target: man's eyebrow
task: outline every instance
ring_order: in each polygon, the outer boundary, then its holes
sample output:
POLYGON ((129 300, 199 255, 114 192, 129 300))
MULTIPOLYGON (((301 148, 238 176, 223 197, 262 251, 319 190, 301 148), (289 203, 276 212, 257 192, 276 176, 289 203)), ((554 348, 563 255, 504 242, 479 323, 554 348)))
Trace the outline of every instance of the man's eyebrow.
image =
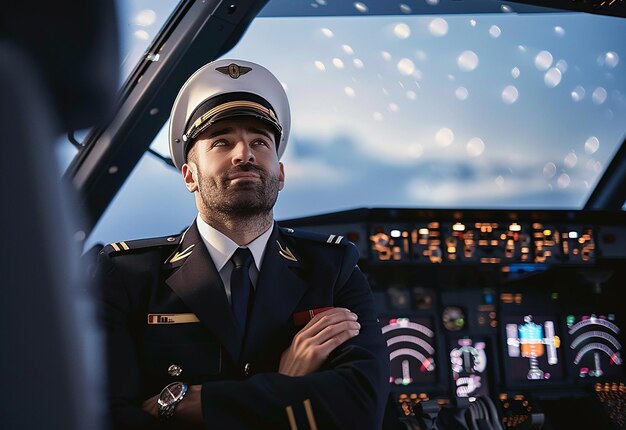
POLYGON ((269 138, 271 138, 274 136, 272 132, 270 130, 263 128, 252 127, 248 127, 247 130, 250 133, 263 135, 269 138))

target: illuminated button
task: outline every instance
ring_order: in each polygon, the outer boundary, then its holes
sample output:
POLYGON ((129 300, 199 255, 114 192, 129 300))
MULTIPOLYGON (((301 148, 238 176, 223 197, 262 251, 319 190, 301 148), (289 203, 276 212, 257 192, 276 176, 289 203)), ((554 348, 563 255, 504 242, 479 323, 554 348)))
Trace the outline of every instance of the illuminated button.
POLYGON ((252 368, 250 363, 249 362, 244 365, 244 372, 248 377, 252 372, 252 368))
POLYGON ((168 370, 168 374, 171 376, 179 376, 182 372, 182 368, 179 366, 175 364, 173 364, 169 366, 168 370))

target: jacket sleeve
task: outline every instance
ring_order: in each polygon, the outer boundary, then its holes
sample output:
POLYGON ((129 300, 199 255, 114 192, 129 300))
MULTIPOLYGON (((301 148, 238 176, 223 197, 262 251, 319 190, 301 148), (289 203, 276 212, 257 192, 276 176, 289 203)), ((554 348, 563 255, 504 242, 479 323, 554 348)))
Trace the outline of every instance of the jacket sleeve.
POLYGON ((330 429, 381 429, 383 413, 389 390, 389 360, 385 342, 377 316, 371 289, 365 277, 356 265, 359 251, 349 243, 334 291, 334 305, 347 308, 357 314, 361 325, 360 333, 334 350, 324 367, 320 371, 301 377, 292 377, 276 373, 261 373, 242 381, 218 381, 204 383, 202 389, 203 415, 206 429, 219 428, 251 428, 330 429))

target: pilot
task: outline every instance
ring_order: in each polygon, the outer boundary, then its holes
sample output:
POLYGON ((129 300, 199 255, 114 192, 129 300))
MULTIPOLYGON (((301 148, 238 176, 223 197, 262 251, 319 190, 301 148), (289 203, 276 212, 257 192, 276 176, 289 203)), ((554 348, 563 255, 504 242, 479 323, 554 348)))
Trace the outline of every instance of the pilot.
POLYGON ((277 78, 263 66, 243 60, 223 59, 205 65, 189 78, 178 94, 171 113, 169 133, 170 153, 188 191, 193 194, 199 214, 183 234, 109 244, 100 253, 97 271, 101 288, 102 316, 107 338, 108 400, 114 428, 299 429, 380 429, 389 389, 389 361, 370 286, 357 265, 359 257, 356 246, 341 236, 296 231, 278 226, 273 217, 273 207, 286 178, 280 160, 287 146, 290 127, 290 111, 286 93, 277 78))

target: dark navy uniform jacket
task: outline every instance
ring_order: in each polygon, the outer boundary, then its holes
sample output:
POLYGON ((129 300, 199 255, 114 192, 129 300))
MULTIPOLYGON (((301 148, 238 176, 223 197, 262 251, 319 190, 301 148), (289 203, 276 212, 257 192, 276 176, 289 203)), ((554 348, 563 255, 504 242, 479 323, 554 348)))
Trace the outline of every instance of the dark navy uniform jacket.
POLYGON ((358 252, 355 245, 340 237, 297 232, 275 226, 268 242, 256 287, 245 340, 239 337, 221 279, 194 223, 183 235, 110 244, 99 255, 98 270, 102 294, 101 312, 107 339, 107 361, 109 404, 115 428, 160 428, 163 424, 141 410, 141 402, 157 394, 169 383, 180 380, 192 384, 202 384, 202 409, 206 429, 380 429, 389 387, 389 364, 386 346, 377 317, 370 286, 357 266, 358 252), (347 308, 358 315, 360 333, 334 350, 321 369, 307 376, 291 377, 277 373, 282 352, 288 348, 294 336, 308 320, 298 321, 310 311, 330 306, 347 308), (183 370, 177 377, 172 375, 172 364, 183 370))

